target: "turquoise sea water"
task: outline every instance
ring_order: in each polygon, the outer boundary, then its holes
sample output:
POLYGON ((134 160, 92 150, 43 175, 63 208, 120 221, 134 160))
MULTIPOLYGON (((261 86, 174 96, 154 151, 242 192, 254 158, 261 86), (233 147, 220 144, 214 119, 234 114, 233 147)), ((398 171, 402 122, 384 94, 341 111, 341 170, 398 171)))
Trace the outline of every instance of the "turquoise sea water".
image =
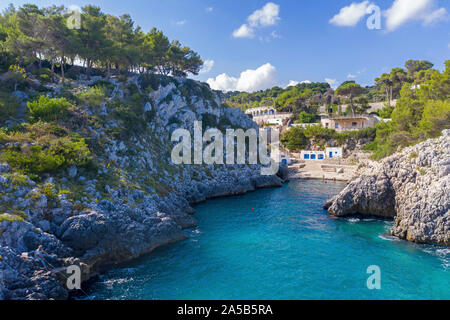
POLYGON ((306 181, 294 181, 278 189, 259 190, 243 196, 211 200, 196 207, 197 228, 186 231, 190 239, 158 249, 149 255, 102 275, 99 280, 89 288, 85 299, 450 299, 450 248, 409 243, 386 235, 393 222, 387 221, 330 218, 322 208, 324 201, 341 190, 345 185, 338 182, 306 181), (381 290, 369 290, 366 284, 368 276, 367 267, 375 264, 381 268, 381 290))

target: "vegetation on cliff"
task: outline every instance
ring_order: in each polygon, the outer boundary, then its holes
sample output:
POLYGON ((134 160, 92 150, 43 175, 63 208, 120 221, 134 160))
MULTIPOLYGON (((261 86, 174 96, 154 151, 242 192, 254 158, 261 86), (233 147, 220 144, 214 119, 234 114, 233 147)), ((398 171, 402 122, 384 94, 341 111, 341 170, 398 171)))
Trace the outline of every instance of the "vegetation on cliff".
POLYGON ((375 151, 374 158, 379 159, 389 155, 395 152, 400 148, 415 144, 426 139, 437 137, 441 135, 442 130, 450 128, 450 59, 445 64, 445 69, 442 73, 435 69, 423 69, 417 72, 417 68, 409 70, 411 74, 415 69, 413 82, 405 82, 400 91, 396 107, 392 111, 391 117, 392 121, 384 123, 382 122, 377 125, 377 134, 375 142, 368 146, 367 149, 375 151))
MULTIPOLYGON (((382 118, 393 120, 378 123, 376 128, 369 128, 354 132, 344 133, 337 133, 334 129, 322 128, 318 125, 306 128, 292 128, 283 135, 281 141, 291 151, 302 149, 314 142, 319 146, 324 146, 331 141, 336 141, 340 144, 349 139, 363 139, 367 145, 363 148, 367 151, 373 151, 373 159, 380 159, 392 154, 400 149, 430 138, 438 137, 444 129, 450 129, 450 60, 446 62, 444 72, 432 68, 432 63, 425 61, 410 60, 406 62, 406 69, 394 68, 390 74, 384 74, 379 78, 375 79, 379 93, 385 92, 387 100, 397 99, 396 107, 387 105, 376 113, 382 118)), ((349 113, 359 113, 367 109, 360 101, 364 100, 367 104, 367 94, 363 88, 353 82, 345 82, 336 90, 335 95, 348 98, 350 103, 349 113)), ((318 118, 317 113, 308 114, 304 110, 298 117, 308 124, 318 118)), ((307 111, 312 100, 311 100, 300 107, 307 111)), ((318 110, 316 106, 313 110, 318 110)))

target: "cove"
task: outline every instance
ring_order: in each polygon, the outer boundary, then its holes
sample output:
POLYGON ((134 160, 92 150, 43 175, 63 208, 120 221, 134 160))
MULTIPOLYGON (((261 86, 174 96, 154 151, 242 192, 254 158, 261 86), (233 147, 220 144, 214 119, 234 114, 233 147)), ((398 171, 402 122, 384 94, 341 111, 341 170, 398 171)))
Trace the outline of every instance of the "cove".
POLYGON ((196 206, 197 228, 184 231, 190 239, 168 246, 159 248, 150 254, 100 276, 99 280, 87 289, 87 295, 81 299, 294 299, 450 299, 450 249, 446 247, 411 243, 389 236, 388 232, 394 222, 357 218, 339 219, 330 217, 322 208, 323 203, 345 187, 345 183, 297 180, 276 189, 264 189, 241 196, 211 200, 196 206), (374 265, 379 266, 381 273, 381 290, 369 290, 367 286, 367 268, 374 265))

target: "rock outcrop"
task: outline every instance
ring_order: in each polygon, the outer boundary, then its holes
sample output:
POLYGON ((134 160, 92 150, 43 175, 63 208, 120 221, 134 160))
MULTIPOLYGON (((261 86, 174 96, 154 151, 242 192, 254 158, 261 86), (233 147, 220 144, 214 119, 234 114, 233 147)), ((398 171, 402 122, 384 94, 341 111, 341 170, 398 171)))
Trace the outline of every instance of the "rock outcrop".
POLYGON ((350 182, 348 186, 339 194, 327 202, 324 207, 333 215, 337 216, 362 215, 370 215, 395 219, 395 224, 391 231, 393 235, 409 241, 450 245, 450 130, 444 130, 441 137, 436 139, 431 139, 406 149, 383 160, 379 163, 373 162, 367 166, 359 177, 350 182))
MULTIPOLYGON (((261 176, 261 165, 174 165, 171 160, 171 151, 175 143, 171 141, 171 132, 180 127, 192 132, 194 121, 203 120, 204 129, 211 127, 228 128, 257 129, 256 124, 239 109, 230 109, 221 105, 220 99, 207 85, 180 78, 168 78, 155 90, 133 78, 124 83, 113 80, 96 79, 109 82, 114 88, 107 102, 100 107, 78 106, 73 116, 76 129, 77 121, 82 124, 76 133, 89 138, 93 146, 98 164, 97 172, 89 176, 84 169, 72 166, 59 175, 47 175, 44 181, 34 181, 27 176, 13 171, 8 164, 0 164, 0 250, 0 299, 66 299, 68 295, 65 270, 70 265, 80 265, 83 281, 110 267, 149 252, 159 246, 186 239, 183 229, 196 226, 191 205, 211 198, 242 194, 260 188, 282 186, 282 179, 277 176, 261 176), (132 95, 131 91, 136 83, 141 87, 138 92, 149 92, 142 104, 142 123, 138 126, 129 128, 125 137, 123 127, 124 120, 117 117, 122 114, 113 108, 118 100, 132 95), (32 255, 41 244, 48 255, 45 266, 32 255), (95 121, 102 125, 91 126, 95 121)), ((87 87, 79 81, 75 81, 70 84, 75 92, 87 87)), ((59 88, 50 88, 53 92, 56 97, 59 88)))

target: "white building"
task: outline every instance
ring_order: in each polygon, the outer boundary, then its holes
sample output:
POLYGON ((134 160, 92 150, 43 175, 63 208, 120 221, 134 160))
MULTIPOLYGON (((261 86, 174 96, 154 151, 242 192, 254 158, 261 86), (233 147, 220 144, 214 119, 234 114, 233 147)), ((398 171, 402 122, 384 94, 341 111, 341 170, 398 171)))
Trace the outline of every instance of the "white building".
POLYGON ((342 158, 343 156, 343 148, 341 147, 335 147, 333 148, 326 148, 326 156, 328 159, 337 158, 342 158))
POLYGON ((320 151, 302 150, 301 153, 301 159, 304 160, 323 160, 326 158, 325 151, 320 151))
POLYGON ((272 107, 258 107, 256 108, 251 108, 246 110, 245 112, 247 115, 251 115, 254 117, 264 116, 271 115, 275 115, 278 113, 276 109, 272 107))
POLYGON ((335 117, 321 116, 322 127, 330 129, 334 129, 336 132, 343 133, 341 132, 355 131, 370 127, 375 127, 378 122, 379 122, 380 118, 375 116, 369 115, 360 115, 356 116, 337 116, 335 117))
POLYGON ((298 127, 305 128, 313 126, 318 125, 318 123, 293 123, 295 124, 291 124, 290 127, 298 127))
POLYGON ((327 147, 325 151, 320 151, 302 150, 301 152, 301 156, 300 156, 302 160, 316 160, 335 159, 339 159, 343 157, 343 150, 340 146, 335 148, 328 148, 327 147))

